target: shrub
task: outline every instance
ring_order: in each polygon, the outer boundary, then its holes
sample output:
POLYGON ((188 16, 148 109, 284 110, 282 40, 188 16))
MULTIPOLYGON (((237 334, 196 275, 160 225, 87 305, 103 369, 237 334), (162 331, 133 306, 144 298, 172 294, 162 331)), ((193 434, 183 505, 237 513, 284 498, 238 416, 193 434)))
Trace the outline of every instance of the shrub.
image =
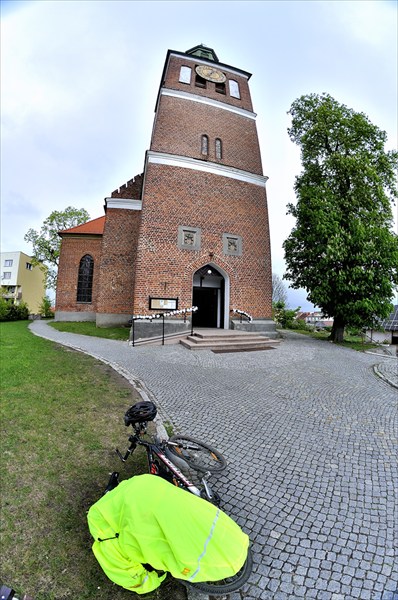
POLYGON ((298 321, 295 320, 297 312, 300 310, 300 306, 296 309, 287 309, 284 302, 280 301, 274 303, 273 307, 274 311, 274 318, 277 323, 283 328, 292 328, 293 324, 298 321))
POLYGON ((54 317, 54 313, 51 309, 51 301, 49 297, 45 296, 42 300, 39 310, 40 315, 44 318, 52 318, 54 317))
POLYGON ((314 329, 306 323, 303 319, 295 319, 289 326, 290 329, 305 331, 311 331, 314 329))
POLYGON ((18 305, 7 301, 1 297, 0 302, 0 321, 6 321, 27 320, 29 315, 29 310, 28 305, 24 302, 22 302, 18 305))
POLYGON ((8 302, 3 298, 1 296, 0 301, 0 321, 4 321, 9 320, 6 318, 8 313, 9 307, 9 302, 8 302))

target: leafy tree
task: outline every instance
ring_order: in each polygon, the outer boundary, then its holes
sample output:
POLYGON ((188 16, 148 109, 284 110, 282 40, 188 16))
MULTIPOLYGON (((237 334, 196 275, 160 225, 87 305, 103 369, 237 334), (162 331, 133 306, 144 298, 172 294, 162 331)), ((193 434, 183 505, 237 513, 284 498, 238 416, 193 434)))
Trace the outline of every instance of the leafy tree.
POLYGON ((287 291, 285 283, 283 281, 277 274, 273 273, 272 276, 272 303, 283 302, 285 305, 287 301, 287 291))
POLYGON ((393 220, 392 205, 398 195, 395 173, 398 161, 398 152, 385 150, 386 134, 370 122, 366 115, 355 112, 326 94, 321 95, 309 94, 294 101, 289 112, 293 121, 288 132, 291 140, 300 146, 303 171, 295 180, 296 205, 288 204, 288 213, 296 217, 296 225, 284 243, 285 257, 287 268, 284 278, 291 280, 293 288, 305 288, 312 303, 321 308, 324 314, 335 319, 330 338, 335 342, 342 341, 345 326, 372 326, 376 317, 386 317, 391 309, 391 301, 398 283, 398 236, 392 232, 393 220))
POLYGON ((32 264, 40 266, 46 274, 46 284, 47 288, 56 289, 57 274, 61 242, 61 238, 58 235, 58 231, 68 229, 87 222, 90 218, 88 212, 84 209, 77 209, 72 207, 68 207, 63 211, 54 211, 45 219, 39 233, 33 229, 29 229, 23 239, 33 245, 33 251, 32 264))
POLYGON ((47 318, 53 318, 54 314, 52 310, 51 311, 52 306, 51 299, 47 296, 45 296, 42 300, 42 301, 39 308, 39 313, 42 317, 47 318))

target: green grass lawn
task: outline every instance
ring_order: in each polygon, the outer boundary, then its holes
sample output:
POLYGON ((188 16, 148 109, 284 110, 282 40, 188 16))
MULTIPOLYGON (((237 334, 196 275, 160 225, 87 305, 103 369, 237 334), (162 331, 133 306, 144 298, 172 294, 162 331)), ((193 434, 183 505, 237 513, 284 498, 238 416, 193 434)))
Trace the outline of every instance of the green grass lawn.
MULTIPOLYGON (((1 436, 2 474, 1 539, 2 557, 0 571, 0 582, 14 588, 21 597, 25 593, 32 595, 35 600, 56 600, 77 599, 120 600, 140 597, 109 582, 91 551, 92 540, 87 525, 86 514, 90 506, 100 497, 113 470, 119 470, 123 479, 143 470, 142 460, 138 469, 135 455, 125 468, 114 452, 115 447, 126 450, 128 432, 123 423, 125 409, 141 398, 128 382, 100 361, 30 334, 27 322, 0 323, 1 347, 1 436)), ((171 582, 146 598, 177 600, 187 597, 179 584, 171 582)))
MULTIPOLYGON (((364 352, 365 350, 369 350, 378 346, 377 344, 368 342, 364 342, 360 336, 356 336, 345 333, 344 336, 344 341, 341 343, 336 343, 337 346, 345 347, 364 352)), ((320 331, 307 331, 299 329, 295 329, 291 331, 302 334, 324 341, 329 341, 330 332, 320 331)))
POLYGON ((57 330, 72 333, 119 340, 129 340, 130 328, 128 327, 123 327, 101 328, 96 326, 95 322, 59 322, 49 321, 49 324, 57 330))

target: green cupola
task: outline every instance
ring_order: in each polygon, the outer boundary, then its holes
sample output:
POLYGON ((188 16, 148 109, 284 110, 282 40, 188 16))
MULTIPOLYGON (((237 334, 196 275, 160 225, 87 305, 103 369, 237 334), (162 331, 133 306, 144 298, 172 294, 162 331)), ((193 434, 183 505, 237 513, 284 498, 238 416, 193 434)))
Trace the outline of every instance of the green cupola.
POLYGON ((206 59, 213 62, 220 62, 214 50, 202 44, 200 44, 184 52, 189 55, 195 56, 201 58, 206 59))

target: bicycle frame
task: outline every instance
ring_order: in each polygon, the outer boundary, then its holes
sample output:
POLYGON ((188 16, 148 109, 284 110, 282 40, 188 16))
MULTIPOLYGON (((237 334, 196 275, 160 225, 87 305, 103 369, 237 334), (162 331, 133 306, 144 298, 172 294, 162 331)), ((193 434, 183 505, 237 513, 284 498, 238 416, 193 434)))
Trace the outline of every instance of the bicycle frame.
MULTIPOLYGON (((129 457, 139 445, 144 446, 147 454, 149 472, 152 474, 162 476, 156 463, 155 456, 162 463, 166 470, 173 475, 177 485, 185 488, 190 492, 197 496, 202 496, 200 491, 181 471, 166 455, 163 450, 162 445, 167 445, 167 442, 155 443, 151 443, 140 438, 145 434, 147 429, 147 422, 138 424, 134 424, 135 434, 128 437, 130 444, 124 456, 116 449, 117 454, 123 463, 126 462, 129 457)), ((213 500, 215 496, 204 476, 202 480, 206 495, 209 500, 213 500)))

